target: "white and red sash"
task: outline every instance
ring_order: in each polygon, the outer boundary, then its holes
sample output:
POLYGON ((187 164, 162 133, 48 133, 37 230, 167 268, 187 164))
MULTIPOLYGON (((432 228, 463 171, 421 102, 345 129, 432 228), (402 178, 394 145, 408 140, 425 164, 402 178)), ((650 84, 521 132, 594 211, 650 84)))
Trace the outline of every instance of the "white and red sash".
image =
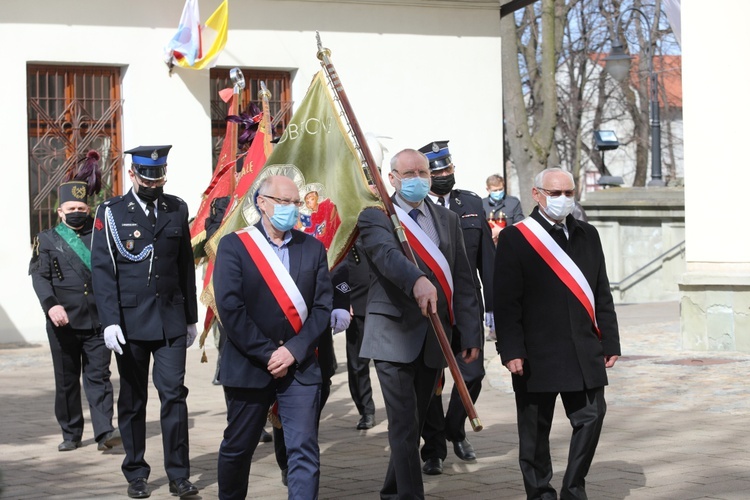
POLYGON ((419 225, 402 209, 398 206, 394 205, 395 210, 404 229, 409 244, 422 261, 427 265, 436 277, 447 300, 448 311, 451 324, 455 324, 453 308, 453 281, 450 267, 445 257, 438 247, 419 225))
POLYGON ((585 308, 591 320, 597 334, 601 339, 601 335, 595 315, 595 303, 592 289, 580 269, 570 257, 554 240, 548 232, 544 229, 540 223, 531 217, 528 217, 515 225, 533 248, 563 283, 573 294, 585 308))
POLYGON ((308 315, 308 310, 303 297, 291 276, 272 248, 264 235, 256 228, 251 226, 236 232, 272 293, 296 333, 300 331, 308 315))

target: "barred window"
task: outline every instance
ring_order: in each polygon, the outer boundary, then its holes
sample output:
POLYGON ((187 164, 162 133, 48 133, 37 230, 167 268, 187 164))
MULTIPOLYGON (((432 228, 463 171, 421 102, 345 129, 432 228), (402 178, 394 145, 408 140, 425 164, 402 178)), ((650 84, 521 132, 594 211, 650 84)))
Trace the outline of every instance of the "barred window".
POLYGON ((121 192, 122 153, 121 138, 122 104, 120 89, 120 69, 115 67, 44 65, 28 64, 27 69, 27 82, 30 218, 30 238, 34 237, 40 231, 54 226, 57 221, 57 188, 67 173, 77 168, 89 150, 94 149, 101 155, 100 165, 103 172, 102 191, 96 200, 91 200, 92 209, 102 201, 121 192))

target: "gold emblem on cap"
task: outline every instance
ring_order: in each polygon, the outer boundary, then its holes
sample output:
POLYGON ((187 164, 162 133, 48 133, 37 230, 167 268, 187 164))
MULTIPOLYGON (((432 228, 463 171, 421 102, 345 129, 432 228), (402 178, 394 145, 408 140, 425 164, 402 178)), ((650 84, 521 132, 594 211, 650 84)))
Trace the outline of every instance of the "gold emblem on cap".
POLYGON ((86 195, 86 188, 81 186, 82 187, 79 187, 73 186, 71 191, 73 196, 77 199, 85 199, 86 195))
POLYGON ((435 153, 438 153, 440 150, 440 148, 438 144, 437 143, 433 143, 432 147, 432 151, 435 153))
POLYGON ((156 150, 154 150, 150 156, 153 161, 156 161, 159 157, 158 151, 156 150))

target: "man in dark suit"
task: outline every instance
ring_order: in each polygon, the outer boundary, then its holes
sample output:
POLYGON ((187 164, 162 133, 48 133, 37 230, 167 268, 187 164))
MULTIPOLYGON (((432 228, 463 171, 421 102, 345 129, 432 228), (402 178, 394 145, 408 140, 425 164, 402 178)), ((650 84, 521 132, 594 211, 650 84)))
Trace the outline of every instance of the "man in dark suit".
MULTIPOLYGON (((455 189, 455 168, 447 141, 435 141, 419 149, 429 160, 432 183, 428 199, 455 212, 459 217, 467 255, 475 285, 475 289, 480 307, 479 313, 488 327, 494 329, 494 317, 492 311, 492 286, 494 259, 494 247, 489 226, 484 216, 481 198, 473 192, 455 189), (483 297, 485 308, 481 307, 483 297)), ((430 404, 422 434, 424 444, 421 450, 421 457, 424 462, 423 471, 429 475, 442 474, 442 464, 447 455, 446 439, 452 442, 455 454, 461 460, 471 462, 476 460, 474 449, 466 437, 465 426, 467 415, 456 386, 452 390, 447 412, 443 411, 442 395, 435 393, 430 404)), ((472 401, 476 402, 481 391, 482 381, 485 375, 483 354, 480 350, 478 361, 466 364, 458 357, 457 362, 472 401)), ((483 335, 483 330, 478 335, 483 335)))
POLYGON ((361 356, 373 359, 382 389, 389 422, 388 433, 391 455, 383 487, 380 492, 381 498, 424 498, 419 450, 420 433, 429 401, 436 388, 440 370, 447 365, 427 317, 431 311, 437 314, 449 339, 453 330, 461 337, 454 341, 466 364, 476 361, 483 343, 479 309, 474 283, 466 254, 458 216, 449 210, 424 201, 430 187, 430 173, 427 158, 416 150, 407 149, 393 156, 389 179, 396 192, 392 200, 400 211, 401 224, 414 222, 412 235, 420 239, 423 248, 436 248, 427 256, 429 263, 417 255, 418 266, 406 259, 390 220, 384 212, 376 208, 366 209, 361 213, 358 221, 363 249, 370 264, 371 278, 361 356), (452 294, 448 283, 452 275, 452 294))
POLYGON ((121 442, 119 430, 113 428, 113 389, 110 379, 111 352, 105 346, 97 313, 91 278, 90 246, 93 223, 87 202, 87 182, 74 181, 63 183, 58 190, 58 212, 61 222, 55 227, 42 232, 36 237, 29 269, 34 288, 46 317, 46 328, 52 356, 55 380, 55 414, 62 431, 64 441, 57 447, 59 451, 71 451, 81 446, 84 419, 81 402, 81 373, 84 379, 84 389, 89 405, 92 423, 99 450, 106 450, 121 442))
POLYGON ((500 232, 496 256, 494 286, 495 314, 502 319, 497 325, 497 348, 503 363, 511 373, 516 399, 519 439, 519 460, 528 499, 555 499, 558 495, 550 483, 553 474, 549 445, 549 436, 556 398, 560 395, 573 430, 566 469, 560 494, 560 499, 586 499, 585 478, 594 456, 606 410, 604 387, 607 383, 606 368, 612 367, 620 354, 619 332, 599 234, 593 226, 575 219, 571 214, 574 204, 574 183, 571 174, 558 168, 543 170, 536 178, 532 194, 537 204, 529 218, 500 232))
POLYGON ((171 146, 143 146, 124 152, 132 155, 132 167, 129 174, 134 187, 126 194, 106 201, 97 210, 92 247, 93 282, 106 345, 116 352, 121 385, 118 401, 118 418, 126 455, 121 468, 129 484, 128 495, 132 498, 145 498, 151 495, 147 483, 151 468, 144 458, 146 442, 146 412, 150 358, 154 360, 152 378, 161 400, 161 424, 165 466, 171 493, 181 497, 197 494, 198 490, 190 481, 187 398, 188 390, 184 385, 186 350, 196 338, 197 307, 194 266, 189 234, 187 205, 179 198, 162 193, 166 178, 167 155, 171 146))
POLYGON ((287 449, 289 498, 317 498, 319 483, 318 411, 321 387, 321 370, 315 352, 322 331, 331 325, 332 287, 324 245, 313 237, 292 229, 299 218, 298 208, 301 204, 298 187, 289 177, 269 176, 262 180, 256 192, 256 203, 262 219, 258 224, 223 237, 219 245, 214 272, 214 285, 217 308, 227 336, 222 356, 219 378, 224 388, 227 410, 227 425, 219 451, 218 466, 219 499, 246 498, 252 457, 272 403, 277 401, 287 449))
POLYGON ((348 283, 351 289, 350 296, 352 318, 346 333, 346 345, 348 384, 351 396, 360 416, 359 420, 356 426, 357 430, 368 430, 375 426, 375 407, 372 395, 372 388, 370 376, 370 359, 360 357, 368 292, 370 281, 370 272, 368 263, 361 245, 359 238, 355 243, 347 256, 346 263, 349 272, 348 283))

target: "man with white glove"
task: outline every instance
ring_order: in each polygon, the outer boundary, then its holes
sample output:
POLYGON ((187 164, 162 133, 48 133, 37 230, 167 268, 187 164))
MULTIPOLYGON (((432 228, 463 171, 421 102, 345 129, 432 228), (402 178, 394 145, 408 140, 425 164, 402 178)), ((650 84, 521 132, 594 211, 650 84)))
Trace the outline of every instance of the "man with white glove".
POLYGON ((487 341, 495 341, 496 339, 495 325, 494 316, 494 312, 485 312, 485 326, 489 329, 489 333, 486 338, 487 341))
POLYGON ((193 344, 197 336, 197 326, 198 325, 194 324, 187 325, 186 348, 190 348, 193 344))
POLYGON ((341 332, 346 330, 349 326, 351 321, 351 315, 349 311, 344 309, 333 309, 331 316, 331 327, 333 330, 333 334, 337 334, 341 332))
POLYGON ((104 329, 104 338, 106 347, 111 350, 121 355, 124 353, 120 345, 124 345, 126 342, 121 329, 120 325, 110 325, 104 329))
POLYGON ((115 352, 120 374, 120 394, 118 400, 118 416, 125 452, 122 470, 128 483, 127 493, 132 498, 147 498, 150 494, 147 482, 151 469, 144 457, 146 441, 146 408, 150 362, 153 357, 152 379, 161 399, 161 422, 165 469, 171 494, 181 497, 198 494, 198 490, 189 480, 190 473, 186 398, 189 390, 184 386, 186 350, 197 337, 197 305, 194 266, 188 221, 188 207, 181 199, 164 193, 167 154, 171 146, 146 146, 127 151, 132 157, 132 167, 129 174, 134 188, 126 194, 110 199, 100 205, 95 220, 91 256, 93 280, 101 323, 106 326, 104 333, 106 346, 115 352))

